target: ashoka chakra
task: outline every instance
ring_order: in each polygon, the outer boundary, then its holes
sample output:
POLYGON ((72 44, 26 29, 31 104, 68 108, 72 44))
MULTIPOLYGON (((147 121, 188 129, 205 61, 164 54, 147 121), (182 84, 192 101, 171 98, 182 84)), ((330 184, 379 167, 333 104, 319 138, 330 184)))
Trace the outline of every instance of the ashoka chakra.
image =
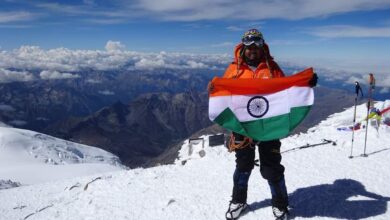
POLYGON ((247 108, 248 113, 253 117, 258 118, 260 118, 265 115, 268 111, 269 107, 269 103, 267 99, 265 97, 261 96, 256 96, 254 97, 253 97, 248 101, 247 108))

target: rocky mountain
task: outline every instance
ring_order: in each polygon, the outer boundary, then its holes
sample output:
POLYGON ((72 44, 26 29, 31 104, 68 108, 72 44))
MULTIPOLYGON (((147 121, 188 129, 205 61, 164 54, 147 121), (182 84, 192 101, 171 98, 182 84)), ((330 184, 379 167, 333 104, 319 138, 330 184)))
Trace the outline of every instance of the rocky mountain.
POLYGON ((208 81, 216 74, 209 71, 199 70, 194 73, 195 70, 166 70, 120 71, 116 72, 112 71, 100 72, 92 71, 87 70, 81 73, 76 73, 81 76, 78 78, 55 80, 42 80, 27 82, 0 83, 0 119, 4 122, 19 128, 29 129, 37 131, 42 131, 48 126, 54 123, 68 118, 73 116, 78 117, 85 117, 106 106, 111 105, 118 101, 127 103, 135 99, 140 95, 147 93, 158 92, 165 92, 174 94, 191 90, 204 90, 208 81))
POLYGON ((52 135, 76 142, 99 147, 111 152, 120 157, 121 161, 126 165, 130 167, 144 166, 149 164, 150 159, 157 157, 165 151, 171 145, 201 129, 212 125, 207 116, 207 93, 188 92, 175 94, 163 93, 152 93, 143 95, 128 104, 118 102, 110 106, 103 108, 87 117, 68 119, 49 127, 46 131, 52 135))

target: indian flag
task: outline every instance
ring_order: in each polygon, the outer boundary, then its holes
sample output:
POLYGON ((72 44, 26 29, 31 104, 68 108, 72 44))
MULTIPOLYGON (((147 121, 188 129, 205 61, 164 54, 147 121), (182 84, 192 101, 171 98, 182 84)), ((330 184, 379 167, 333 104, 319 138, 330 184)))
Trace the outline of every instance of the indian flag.
POLYGON ((312 88, 307 84, 313 75, 313 69, 310 68, 291 76, 281 78, 267 79, 236 79, 220 78, 216 77, 212 81, 214 88, 209 97, 209 118, 216 123, 227 129, 259 141, 264 141, 282 138, 286 136, 305 118, 314 102, 314 93, 312 88))

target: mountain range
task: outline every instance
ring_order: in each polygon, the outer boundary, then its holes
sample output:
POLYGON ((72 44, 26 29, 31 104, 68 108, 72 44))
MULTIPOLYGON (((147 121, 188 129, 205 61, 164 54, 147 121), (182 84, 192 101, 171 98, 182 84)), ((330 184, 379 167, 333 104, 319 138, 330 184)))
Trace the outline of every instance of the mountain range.
MULTIPOLYGON (((172 162, 177 154, 177 148, 183 140, 203 129, 218 132, 227 132, 219 128, 211 127, 212 123, 208 120, 208 104, 206 88, 210 79, 217 74, 217 70, 173 70, 114 71, 98 72, 89 69, 79 73, 80 78, 56 80, 43 80, 28 82, 17 82, 0 84, 0 120, 15 127, 37 131, 75 142, 99 147, 117 155, 126 166, 133 167, 148 167, 156 164, 172 162)), ((341 110, 346 107, 353 105, 354 96, 345 91, 319 86, 316 90, 316 102, 306 119, 294 132, 300 132, 305 131, 310 127, 324 119, 327 115, 341 110)))

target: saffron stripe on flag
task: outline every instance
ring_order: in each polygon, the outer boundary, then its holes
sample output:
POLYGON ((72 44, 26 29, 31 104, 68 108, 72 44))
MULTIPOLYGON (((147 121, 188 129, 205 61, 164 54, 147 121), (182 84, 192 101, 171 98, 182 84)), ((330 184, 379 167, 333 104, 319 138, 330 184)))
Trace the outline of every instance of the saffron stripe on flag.
POLYGON ((210 97, 221 96, 239 95, 262 94, 269 94, 284 90, 293 86, 305 87, 309 87, 308 82, 312 78, 313 74, 313 68, 309 68, 301 72, 291 76, 279 78, 274 78, 265 80, 263 79, 239 79, 221 78, 215 77, 212 81, 214 88, 212 92, 210 93, 210 97))

